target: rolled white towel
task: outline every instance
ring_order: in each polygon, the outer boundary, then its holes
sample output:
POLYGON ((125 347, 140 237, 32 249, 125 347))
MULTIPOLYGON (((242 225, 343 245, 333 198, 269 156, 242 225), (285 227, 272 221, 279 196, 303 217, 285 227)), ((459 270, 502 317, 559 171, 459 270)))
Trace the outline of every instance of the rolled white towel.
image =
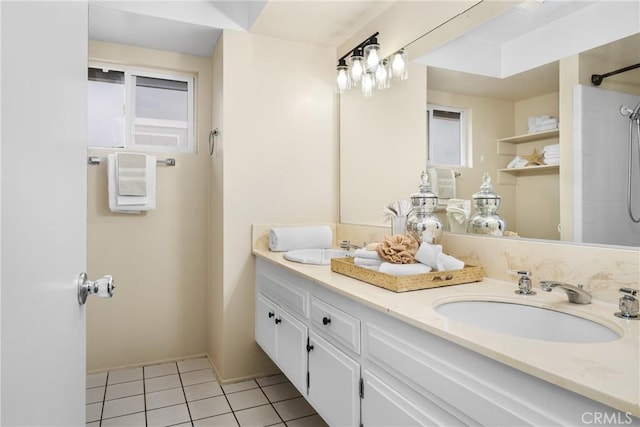
POLYGON ((438 271, 458 270, 464 268, 464 262, 459 260, 452 256, 442 253, 438 254, 438 271))
POLYGON ((357 258, 354 258, 354 265, 359 266, 379 266, 384 262, 380 259, 364 258, 355 257, 357 258))
POLYGON ((410 264, 397 264, 384 262, 380 265, 379 272, 388 274, 396 276, 400 276, 422 274, 431 272, 431 268, 423 264, 418 263, 410 264))
POLYGON ((322 249, 331 248, 333 243, 333 236, 332 229, 328 226, 301 226, 297 227, 276 227, 271 229, 269 233, 269 248, 271 251, 280 252, 298 249, 322 249))
POLYGON ((356 258, 365 258, 370 259, 381 260, 381 259, 378 254, 377 251, 373 250, 360 249, 356 249, 352 255, 356 258))
POLYGON ((426 242, 422 242, 419 248, 414 257, 417 261, 433 269, 438 269, 438 265, 437 263, 438 257, 442 252, 442 245, 434 245, 426 242))

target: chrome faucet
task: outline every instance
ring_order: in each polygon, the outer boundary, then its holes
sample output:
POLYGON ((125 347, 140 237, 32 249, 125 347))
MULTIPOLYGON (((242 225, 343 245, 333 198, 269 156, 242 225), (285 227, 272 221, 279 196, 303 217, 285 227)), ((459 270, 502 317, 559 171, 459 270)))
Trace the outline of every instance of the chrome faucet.
POLYGON ((559 288, 566 292, 570 303, 579 304, 588 304, 591 302, 592 296, 586 291, 582 288, 582 285, 575 286, 570 284, 554 281, 540 281, 540 286, 543 291, 547 292, 551 292, 555 288, 559 288))
POLYGON ((360 249, 363 247, 355 245, 351 243, 347 240, 342 240, 340 243, 340 248, 344 250, 348 251, 352 249, 360 249))

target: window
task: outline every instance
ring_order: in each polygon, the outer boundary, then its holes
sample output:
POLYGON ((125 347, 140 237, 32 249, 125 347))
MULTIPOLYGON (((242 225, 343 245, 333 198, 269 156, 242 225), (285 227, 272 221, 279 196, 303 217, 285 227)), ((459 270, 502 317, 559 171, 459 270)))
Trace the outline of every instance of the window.
POLYGON ((431 165, 455 167, 467 166, 466 121, 466 110, 429 104, 427 107, 427 146, 428 164, 431 165))
POLYGON ((139 150, 186 152, 195 152, 193 124, 194 110, 194 77, 189 77, 163 74, 107 65, 94 65, 88 69, 88 88, 89 146, 101 148, 120 148, 134 151, 139 150))

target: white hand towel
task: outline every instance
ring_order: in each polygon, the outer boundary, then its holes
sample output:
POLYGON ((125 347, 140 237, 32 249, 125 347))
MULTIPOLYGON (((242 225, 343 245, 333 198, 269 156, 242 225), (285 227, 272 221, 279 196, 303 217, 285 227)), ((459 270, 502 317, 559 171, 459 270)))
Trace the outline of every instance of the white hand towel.
POLYGON ((438 254, 438 271, 442 271, 457 270, 464 268, 464 262, 459 260, 452 256, 442 253, 438 254))
POLYGON ((360 249, 356 249, 353 254, 355 258, 365 258, 377 260, 381 260, 381 259, 378 254, 377 251, 373 250, 360 249))
POLYGON ((455 173, 452 169, 438 168, 428 168, 429 181, 433 192, 437 194, 438 198, 438 205, 441 207, 447 204, 447 200, 456 197, 456 184, 455 173))
POLYGON ((116 153, 116 160, 117 170, 116 172, 118 184, 118 196, 147 196, 146 179, 146 155, 138 153, 116 153))
POLYGON ((108 181, 108 203, 111 211, 117 213, 138 213, 145 211, 156 209, 156 157, 151 155, 146 155, 146 196, 133 196, 119 195, 118 190, 117 163, 115 154, 109 154, 107 159, 108 167, 107 173, 108 181))
POLYGON ((354 257, 354 265, 359 266, 379 266, 384 262, 380 259, 364 258, 360 258, 356 257, 355 259, 354 257))
POLYGON ((297 227, 276 227, 271 229, 269 233, 269 250, 276 252, 280 252, 298 249, 324 249, 331 248, 333 243, 333 234, 330 226, 299 226, 297 227))
POLYGON ((414 256, 414 258, 422 264, 426 265, 433 269, 438 269, 438 265, 437 263, 439 254, 443 253, 442 252, 442 245, 434 245, 426 242, 422 242, 418 250, 414 256))
POLYGON ((397 264, 384 262, 380 265, 379 272, 388 274, 396 276, 400 276, 422 274, 429 273, 431 270, 431 268, 423 264, 418 263, 412 264, 397 264))

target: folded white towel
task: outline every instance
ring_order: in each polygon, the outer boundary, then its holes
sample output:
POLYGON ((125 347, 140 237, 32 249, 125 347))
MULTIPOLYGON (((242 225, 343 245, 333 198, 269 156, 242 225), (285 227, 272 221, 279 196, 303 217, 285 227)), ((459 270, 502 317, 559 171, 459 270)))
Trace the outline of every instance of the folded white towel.
POLYGON ((377 251, 373 250, 360 249, 356 249, 352 255, 356 258, 366 258, 378 260, 382 260, 381 259, 378 254, 377 251))
POLYGON ((116 160, 117 170, 116 172, 118 184, 118 196, 146 196, 146 155, 139 153, 116 153, 116 160))
POLYGON ((431 270, 431 268, 423 264, 418 263, 410 264, 397 264, 384 262, 380 265, 379 272, 397 276, 413 275, 420 274, 429 273, 431 270))
POLYGON ((541 132, 545 131, 554 130, 559 128, 559 123, 554 123, 556 124, 538 125, 534 126, 530 126, 528 129, 529 133, 541 132))
POLYGON ((332 229, 328 226, 300 226, 296 227, 276 227, 271 229, 269 233, 269 248, 271 251, 280 252, 298 249, 324 249, 331 248, 333 243, 333 236, 332 229))
POLYGON ((380 259, 364 258, 360 258, 356 257, 355 259, 354 257, 354 265, 359 266, 379 266, 384 262, 380 259))
POLYGON ((465 264, 461 261, 452 256, 442 253, 438 254, 438 271, 445 271, 463 269, 465 264))
POLYGON ((418 250, 414 256, 417 261, 433 269, 438 269, 438 265, 437 263, 438 257, 442 252, 442 245, 434 245, 426 242, 422 242, 419 247, 418 250))
POLYGON ((145 187, 146 196, 130 196, 118 194, 119 186, 117 172, 117 159, 116 154, 109 154, 107 158, 108 170, 107 169, 108 185, 108 200, 110 211, 118 213, 139 213, 142 211, 152 210, 156 208, 156 157, 151 155, 146 155, 145 179, 146 183, 146 189, 145 187))
POLYGON ((550 151, 559 151, 560 149, 560 145, 558 144, 551 144, 553 145, 548 145, 543 147, 543 149, 545 152, 550 151))
POLYGON ((517 168, 524 167, 527 162, 527 160, 519 156, 516 156, 515 158, 511 160, 507 166, 507 168, 517 168))
POLYGON ((544 163, 547 165, 558 165, 560 164, 560 160, 559 158, 553 159, 546 159, 545 157, 544 163))
POLYGON ((453 170, 444 168, 428 168, 427 172, 429 176, 430 188, 438 197, 438 208, 444 208, 447 204, 448 199, 456 198, 456 182, 455 173, 453 170))

